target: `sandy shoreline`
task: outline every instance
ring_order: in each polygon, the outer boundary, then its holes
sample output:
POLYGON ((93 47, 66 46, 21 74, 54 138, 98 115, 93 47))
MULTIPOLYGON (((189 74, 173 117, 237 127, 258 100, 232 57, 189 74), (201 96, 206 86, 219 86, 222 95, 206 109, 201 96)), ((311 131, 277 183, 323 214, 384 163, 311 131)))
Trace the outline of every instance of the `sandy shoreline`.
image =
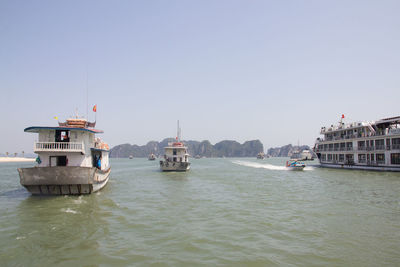
POLYGON ((14 157, 0 157, 0 163, 3 162, 34 162, 35 160, 35 158, 30 158, 14 157))

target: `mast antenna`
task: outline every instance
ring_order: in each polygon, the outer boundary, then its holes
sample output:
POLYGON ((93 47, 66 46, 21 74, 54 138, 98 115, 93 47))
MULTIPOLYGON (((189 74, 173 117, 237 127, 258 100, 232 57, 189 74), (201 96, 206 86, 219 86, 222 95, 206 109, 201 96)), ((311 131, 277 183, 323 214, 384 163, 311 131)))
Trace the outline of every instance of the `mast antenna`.
POLYGON ((89 92, 87 91, 89 91, 88 86, 88 68, 87 66, 86 73, 86 106, 87 110, 86 119, 89 120, 88 116, 88 112, 89 108, 88 101, 89 92))
POLYGON ((178 140, 177 140, 179 143, 180 139, 180 132, 179 119, 177 122, 177 136, 178 140))

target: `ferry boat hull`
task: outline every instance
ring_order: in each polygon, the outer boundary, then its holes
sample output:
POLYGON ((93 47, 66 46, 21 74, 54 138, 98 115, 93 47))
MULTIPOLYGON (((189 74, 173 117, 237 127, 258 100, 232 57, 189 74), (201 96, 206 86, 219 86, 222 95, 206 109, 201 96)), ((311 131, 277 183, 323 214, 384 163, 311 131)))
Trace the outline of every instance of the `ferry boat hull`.
POLYGON ((188 171, 190 168, 190 163, 188 162, 172 162, 160 161, 160 167, 161 171, 188 171))
POLYGON ((100 190, 107 184, 111 170, 111 167, 104 171, 94 167, 64 166, 56 166, 54 167, 43 167, 19 168, 18 170, 20 177, 20 182, 28 191, 34 195, 73 195, 90 194, 100 190))

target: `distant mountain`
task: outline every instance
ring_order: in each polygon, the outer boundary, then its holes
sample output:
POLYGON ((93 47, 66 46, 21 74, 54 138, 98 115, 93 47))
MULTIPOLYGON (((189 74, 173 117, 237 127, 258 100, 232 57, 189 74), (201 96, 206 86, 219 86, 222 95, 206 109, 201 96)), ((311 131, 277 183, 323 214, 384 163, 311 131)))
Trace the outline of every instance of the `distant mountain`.
POLYGON ((270 148, 267 151, 267 155, 274 157, 290 157, 295 152, 306 150, 310 150, 310 147, 306 145, 298 146, 292 146, 290 143, 289 145, 283 146, 282 147, 270 148))
MULTIPOLYGON (((188 148, 188 152, 191 156, 210 157, 256 157, 257 153, 265 151, 263 145, 259 140, 246 141, 245 143, 241 144, 236 141, 226 140, 220 142, 213 145, 207 140, 201 142, 189 140, 190 141, 183 141, 188 148)), ((126 144, 117 145, 110 150, 110 157, 115 158, 126 158, 132 155, 134 157, 147 157, 151 153, 158 155, 164 155, 164 149, 168 144, 169 142, 173 142, 176 140, 172 138, 167 138, 160 142, 152 141, 142 146, 126 144)))

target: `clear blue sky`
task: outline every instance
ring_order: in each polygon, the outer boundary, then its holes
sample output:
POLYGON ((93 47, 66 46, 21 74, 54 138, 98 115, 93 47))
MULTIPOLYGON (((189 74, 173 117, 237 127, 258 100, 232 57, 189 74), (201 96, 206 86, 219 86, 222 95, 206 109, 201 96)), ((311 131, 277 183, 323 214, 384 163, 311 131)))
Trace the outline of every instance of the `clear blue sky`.
MULTIPOLYGON (((23 132, 23 128, 34 125, 55 125, 54 115, 64 119, 77 109, 86 116, 86 72, 89 77, 89 106, 98 105, 97 126, 106 132, 101 137, 112 146, 124 143, 144 144, 149 141, 175 136, 177 119, 181 120, 183 139, 209 140, 213 143, 226 139, 245 140, 260 139, 266 147, 300 143, 312 145, 321 127, 337 122, 343 112, 349 121, 371 120, 400 115, 400 1, 170 1, 13 1, 0 1, 0 101, 1 123, 0 153, 9 152, 31 151, 36 135, 23 132)), ((88 119, 95 119, 91 111, 88 119)))

